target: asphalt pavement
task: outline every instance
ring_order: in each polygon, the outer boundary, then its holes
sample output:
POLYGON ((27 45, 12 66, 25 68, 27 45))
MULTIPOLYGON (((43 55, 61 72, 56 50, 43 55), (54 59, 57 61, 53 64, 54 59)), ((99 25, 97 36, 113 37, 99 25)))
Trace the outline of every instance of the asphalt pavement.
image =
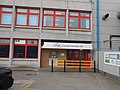
POLYGON ((120 90, 120 80, 113 78, 110 77, 105 75, 106 74, 99 73, 95 73, 91 71, 84 71, 80 72, 74 71, 66 71, 68 72, 59 71, 51 72, 50 69, 41 69, 39 70, 34 71, 30 70, 13 70, 13 76, 15 80, 14 85, 8 90, 120 90))

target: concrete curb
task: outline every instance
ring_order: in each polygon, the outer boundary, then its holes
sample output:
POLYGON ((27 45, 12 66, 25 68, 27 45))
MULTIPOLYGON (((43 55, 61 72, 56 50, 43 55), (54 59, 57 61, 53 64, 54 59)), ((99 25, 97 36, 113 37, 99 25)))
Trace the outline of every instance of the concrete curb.
POLYGON ((38 71, 39 69, 38 68, 30 67, 12 67, 10 68, 14 71, 38 71))

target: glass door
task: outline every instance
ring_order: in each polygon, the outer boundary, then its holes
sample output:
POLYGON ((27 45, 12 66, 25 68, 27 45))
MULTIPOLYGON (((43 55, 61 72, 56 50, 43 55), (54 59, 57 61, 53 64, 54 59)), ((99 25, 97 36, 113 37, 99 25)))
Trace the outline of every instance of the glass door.
MULTIPOLYGON (((91 55, 90 50, 68 50, 67 53, 67 60, 77 60, 86 61, 90 61, 91 59, 91 55)), ((88 64, 89 66, 90 62, 83 62, 82 65, 87 64, 88 64)))
POLYGON ((80 56, 79 52, 80 54, 79 50, 74 50, 73 53, 73 60, 79 60, 80 59, 79 54, 80 56))
POLYGON ((68 50, 67 53, 67 59, 70 60, 90 60, 91 59, 91 55, 90 50, 68 50))
POLYGON ((67 53, 67 58, 68 60, 72 60, 73 54, 72 55, 72 50, 68 50, 67 53))
POLYGON ((68 50, 67 53, 67 59, 70 60, 78 60, 79 58, 79 52, 80 54, 79 50, 68 50))

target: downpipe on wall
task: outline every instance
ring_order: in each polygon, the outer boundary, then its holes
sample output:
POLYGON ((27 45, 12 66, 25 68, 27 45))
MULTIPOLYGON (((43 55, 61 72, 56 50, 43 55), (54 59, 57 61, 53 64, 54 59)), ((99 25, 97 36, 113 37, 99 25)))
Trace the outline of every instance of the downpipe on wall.
POLYGON ((99 72, 99 54, 100 42, 100 1, 98 0, 95 2, 97 3, 96 6, 97 7, 96 11, 97 15, 96 14, 97 21, 96 19, 97 23, 96 21, 97 25, 97 29, 96 27, 97 31, 96 35, 97 37, 97 69, 99 72))

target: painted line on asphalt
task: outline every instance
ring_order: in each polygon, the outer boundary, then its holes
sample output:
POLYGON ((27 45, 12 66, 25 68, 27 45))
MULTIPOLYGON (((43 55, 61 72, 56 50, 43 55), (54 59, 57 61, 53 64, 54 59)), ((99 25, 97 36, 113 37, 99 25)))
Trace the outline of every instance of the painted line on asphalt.
POLYGON ((99 79, 97 75, 96 76, 96 80, 97 80, 99 84, 102 89, 103 90, 105 90, 105 88, 102 83, 99 79))
POLYGON ((33 82, 28 83, 30 84, 24 84, 22 88, 18 90, 24 90, 29 87, 33 85, 32 84, 33 82))
POLYGON ((18 90, 24 90, 29 87, 32 86, 33 82, 33 80, 15 80, 14 85, 15 86, 19 86, 21 88, 18 90))

